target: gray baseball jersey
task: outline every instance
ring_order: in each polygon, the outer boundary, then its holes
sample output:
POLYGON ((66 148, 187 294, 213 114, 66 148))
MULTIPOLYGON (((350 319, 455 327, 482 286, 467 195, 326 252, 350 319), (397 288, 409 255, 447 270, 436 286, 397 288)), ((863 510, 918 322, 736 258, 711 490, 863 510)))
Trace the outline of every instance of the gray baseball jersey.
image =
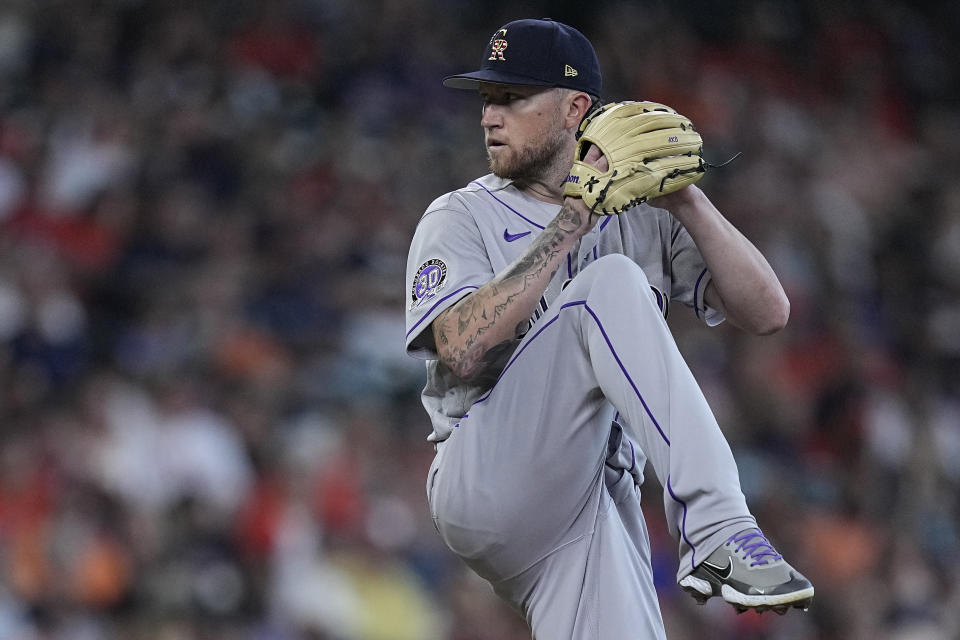
MULTIPOLYGON (((421 398, 434 426, 430 441, 442 441, 484 389, 468 387, 438 369, 430 325, 441 312, 487 282, 516 259, 559 211, 559 206, 540 201, 518 191, 510 181, 489 174, 466 187, 438 198, 429 206, 419 223, 408 255, 407 272, 406 347, 409 355, 428 360, 428 381, 421 398)), ((665 317, 669 313, 671 299, 689 307, 710 326, 722 322, 722 314, 706 306, 702 295, 711 279, 699 251, 682 225, 666 211, 642 204, 627 215, 606 217, 581 240, 579 249, 568 255, 566 266, 559 269, 545 293, 532 321, 544 313, 565 283, 591 262, 606 254, 625 254, 638 264, 648 276, 651 292, 665 317)))
POLYGON ((661 481, 668 526, 681 548, 678 580, 731 535, 755 524, 742 495, 732 453, 665 323, 671 300, 684 303, 709 325, 723 320, 719 312, 704 305, 703 294, 711 278, 691 237, 668 212, 644 205, 622 215, 603 219, 581 241, 548 286, 526 334, 503 363, 503 372, 491 389, 464 385, 437 361, 429 325, 439 313, 484 284, 515 260, 560 209, 525 195, 506 180, 489 175, 432 202, 417 227, 408 258, 407 351, 427 361, 428 379, 421 398, 432 422, 437 454, 428 474, 427 493, 433 519, 444 542, 525 616, 537 638, 665 637, 650 569, 649 543, 638 499, 644 463, 648 458, 661 481))

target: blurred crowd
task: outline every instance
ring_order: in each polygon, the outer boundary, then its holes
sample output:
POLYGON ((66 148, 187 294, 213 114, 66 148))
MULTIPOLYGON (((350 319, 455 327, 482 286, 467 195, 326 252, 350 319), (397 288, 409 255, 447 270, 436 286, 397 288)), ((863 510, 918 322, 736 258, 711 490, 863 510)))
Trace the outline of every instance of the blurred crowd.
POLYGON ((793 302, 789 327, 772 337, 748 337, 725 325, 709 331, 676 308, 670 323, 734 450, 749 503, 769 537, 818 589, 809 613, 738 615, 718 601, 699 608, 674 583, 677 544, 667 535, 655 479, 643 488, 663 611, 670 639, 949 640, 960 636, 960 254, 960 14, 956 3, 774 1, 702 2, 469 2, 465 0, 5 0, 0 3, 0 640, 519 640, 530 637, 521 621, 442 547, 427 513, 423 485, 433 451, 419 397, 424 365, 403 354, 404 264, 413 227, 430 200, 485 173, 477 97, 441 88, 442 76, 474 68, 490 32, 510 19, 548 15, 582 28, 598 47, 608 99, 651 99, 668 103, 697 122, 711 162, 744 155, 700 182, 722 211, 767 254, 793 302))

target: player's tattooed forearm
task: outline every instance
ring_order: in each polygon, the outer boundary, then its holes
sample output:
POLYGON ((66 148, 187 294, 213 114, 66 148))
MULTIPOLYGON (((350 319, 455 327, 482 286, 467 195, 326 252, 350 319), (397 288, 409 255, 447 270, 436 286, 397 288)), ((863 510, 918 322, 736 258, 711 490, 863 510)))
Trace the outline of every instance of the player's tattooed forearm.
POLYGON ((521 259, 509 268, 500 279, 489 283, 488 288, 474 293, 453 309, 457 315, 457 336, 471 335, 477 336, 493 326, 515 300, 523 296, 524 292, 537 281, 549 282, 560 263, 550 266, 561 250, 558 242, 548 239, 538 243, 521 259), (544 271, 549 269, 547 277, 543 278, 544 271))
POLYGON ((504 348, 503 344, 516 342, 519 328, 515 329, 514 336, 500 344, 489 345, 485 335, 511 307, 515 300, 523 294, 523 289, 507 293, 506 287, 499 287, 494 284, 488 291, 479 291, 465 299, 462 304, 456 306, 435 320, 435 339, 443 348, 443 359, 453 372, 462 379, 474 382, 494 363, 499 361, 498 353, 504 348), (452 327, 447 314, 456 314, 457 336, 450 334, 452 327))
POLYGON ((526 304, 534 297, 539 298, 559 267, 563 257, 569 251, 570 239, 581 227, 580 214, 567 203, 558 215, 530 245, 524 255, 498 277, 437 318, 435 325, 436 341, 443 346, 443 359, 459 378, 472 380, 481 372, 486 371, 497 358, 498 350, 503 343, 490 345, 486 334, 496 327, 502 317, 522 315, 524 320, 513 332, 514 337, 525 331, 531 310, 521 309, 511 312, 512 307, 517 304, 526 304))
POLYGON ((523 283, 524 290, 531 281, 540 281, 544 286, 554 274, 559 266, 559 261, 554 260, 564 252, 564 241, 569 236, 569 232, 560 228, 558 223, 551 222, 530 247, 525 255, 511 267, 504 276, 504 281, 520 278, 523 283), (543 274, 548 271, 548 276, 544 281, 543 274))
POLYGON ((582 214, 568 201, 565 201, 560 211, 555 219, 558 229, 566 234, 575 233, 583 224, 582 214))
POLYGON ((509 293, 502 297, 506 293, 494 283, 488 291, 476 293, 455 309, 457 316, 457 335, 462 338, 466 336, 468 341, 475 341, 486 331, 491 328, 510 306, 512 302, 522 294, 523 289, 509 293))
POLYGON ((486 386, 492 385, 497 379, 520 342, 520 338, 511 338, 489 348, 480 343, 472 341, 463 349, 456 351, 451 361, 447 363, 453 373, 462 380, 471 384, 486 386))
POLYGON ((475 294, 465 299, 462 304, 456 307, 457 317, 457 335, 462 336, 479 319, 486 319, 486 313, 484 307, 484 302, 482 294, 475 294))

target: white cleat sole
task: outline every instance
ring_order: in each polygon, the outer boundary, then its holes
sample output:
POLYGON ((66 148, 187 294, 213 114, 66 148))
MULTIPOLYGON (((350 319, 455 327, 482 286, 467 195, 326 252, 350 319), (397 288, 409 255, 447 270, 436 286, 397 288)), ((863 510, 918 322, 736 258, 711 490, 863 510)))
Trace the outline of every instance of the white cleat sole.
POLYGON ((721 586, 721 594, 724 600, 732 604, 738 604, 750 608, 762 606, 790 605, 796 602, 812 599, 814 595, 814 588, 812 587, 798 591, 786 594, 765 596, 761 595, 746 595, 734 589, 728 585, 725 584, 721 586))
MULTIPOLYGON (((813 587, 790 593, 766 596, 762 595, 747 595, 739 592, 728 585, 721 585, 720 594, 725 601, 731 604, 739 614, 751 609, 761 613, 771 610, 781 615, 785 614, 790 607, 801 609, 805 611, 809 608, 814 594, 813 587)), ((692 575, 688 575, 679 582, 680 586, 694 597, 698 604, 705 604, 708 599, 713 596, 713 588, 710 582, 692 575)))

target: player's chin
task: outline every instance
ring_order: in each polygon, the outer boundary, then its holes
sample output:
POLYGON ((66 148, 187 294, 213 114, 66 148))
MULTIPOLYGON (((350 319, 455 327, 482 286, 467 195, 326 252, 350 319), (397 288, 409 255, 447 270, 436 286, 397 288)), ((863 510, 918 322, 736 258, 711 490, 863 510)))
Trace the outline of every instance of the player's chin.
POLYGON ((512 172, 510 162, 505 162, 503 157, 488 152, 488 163, 490 171, 495 175, 502 178, 508 178, 512 172))
POLYGON ((500 177, 507 178, 512 178, 519 172, 523 172, 524 165, 523 158, 518 156, 510 150, 505 147, 500 147, 494 151, 488 150, 488 162, 491 172, 500 177))

